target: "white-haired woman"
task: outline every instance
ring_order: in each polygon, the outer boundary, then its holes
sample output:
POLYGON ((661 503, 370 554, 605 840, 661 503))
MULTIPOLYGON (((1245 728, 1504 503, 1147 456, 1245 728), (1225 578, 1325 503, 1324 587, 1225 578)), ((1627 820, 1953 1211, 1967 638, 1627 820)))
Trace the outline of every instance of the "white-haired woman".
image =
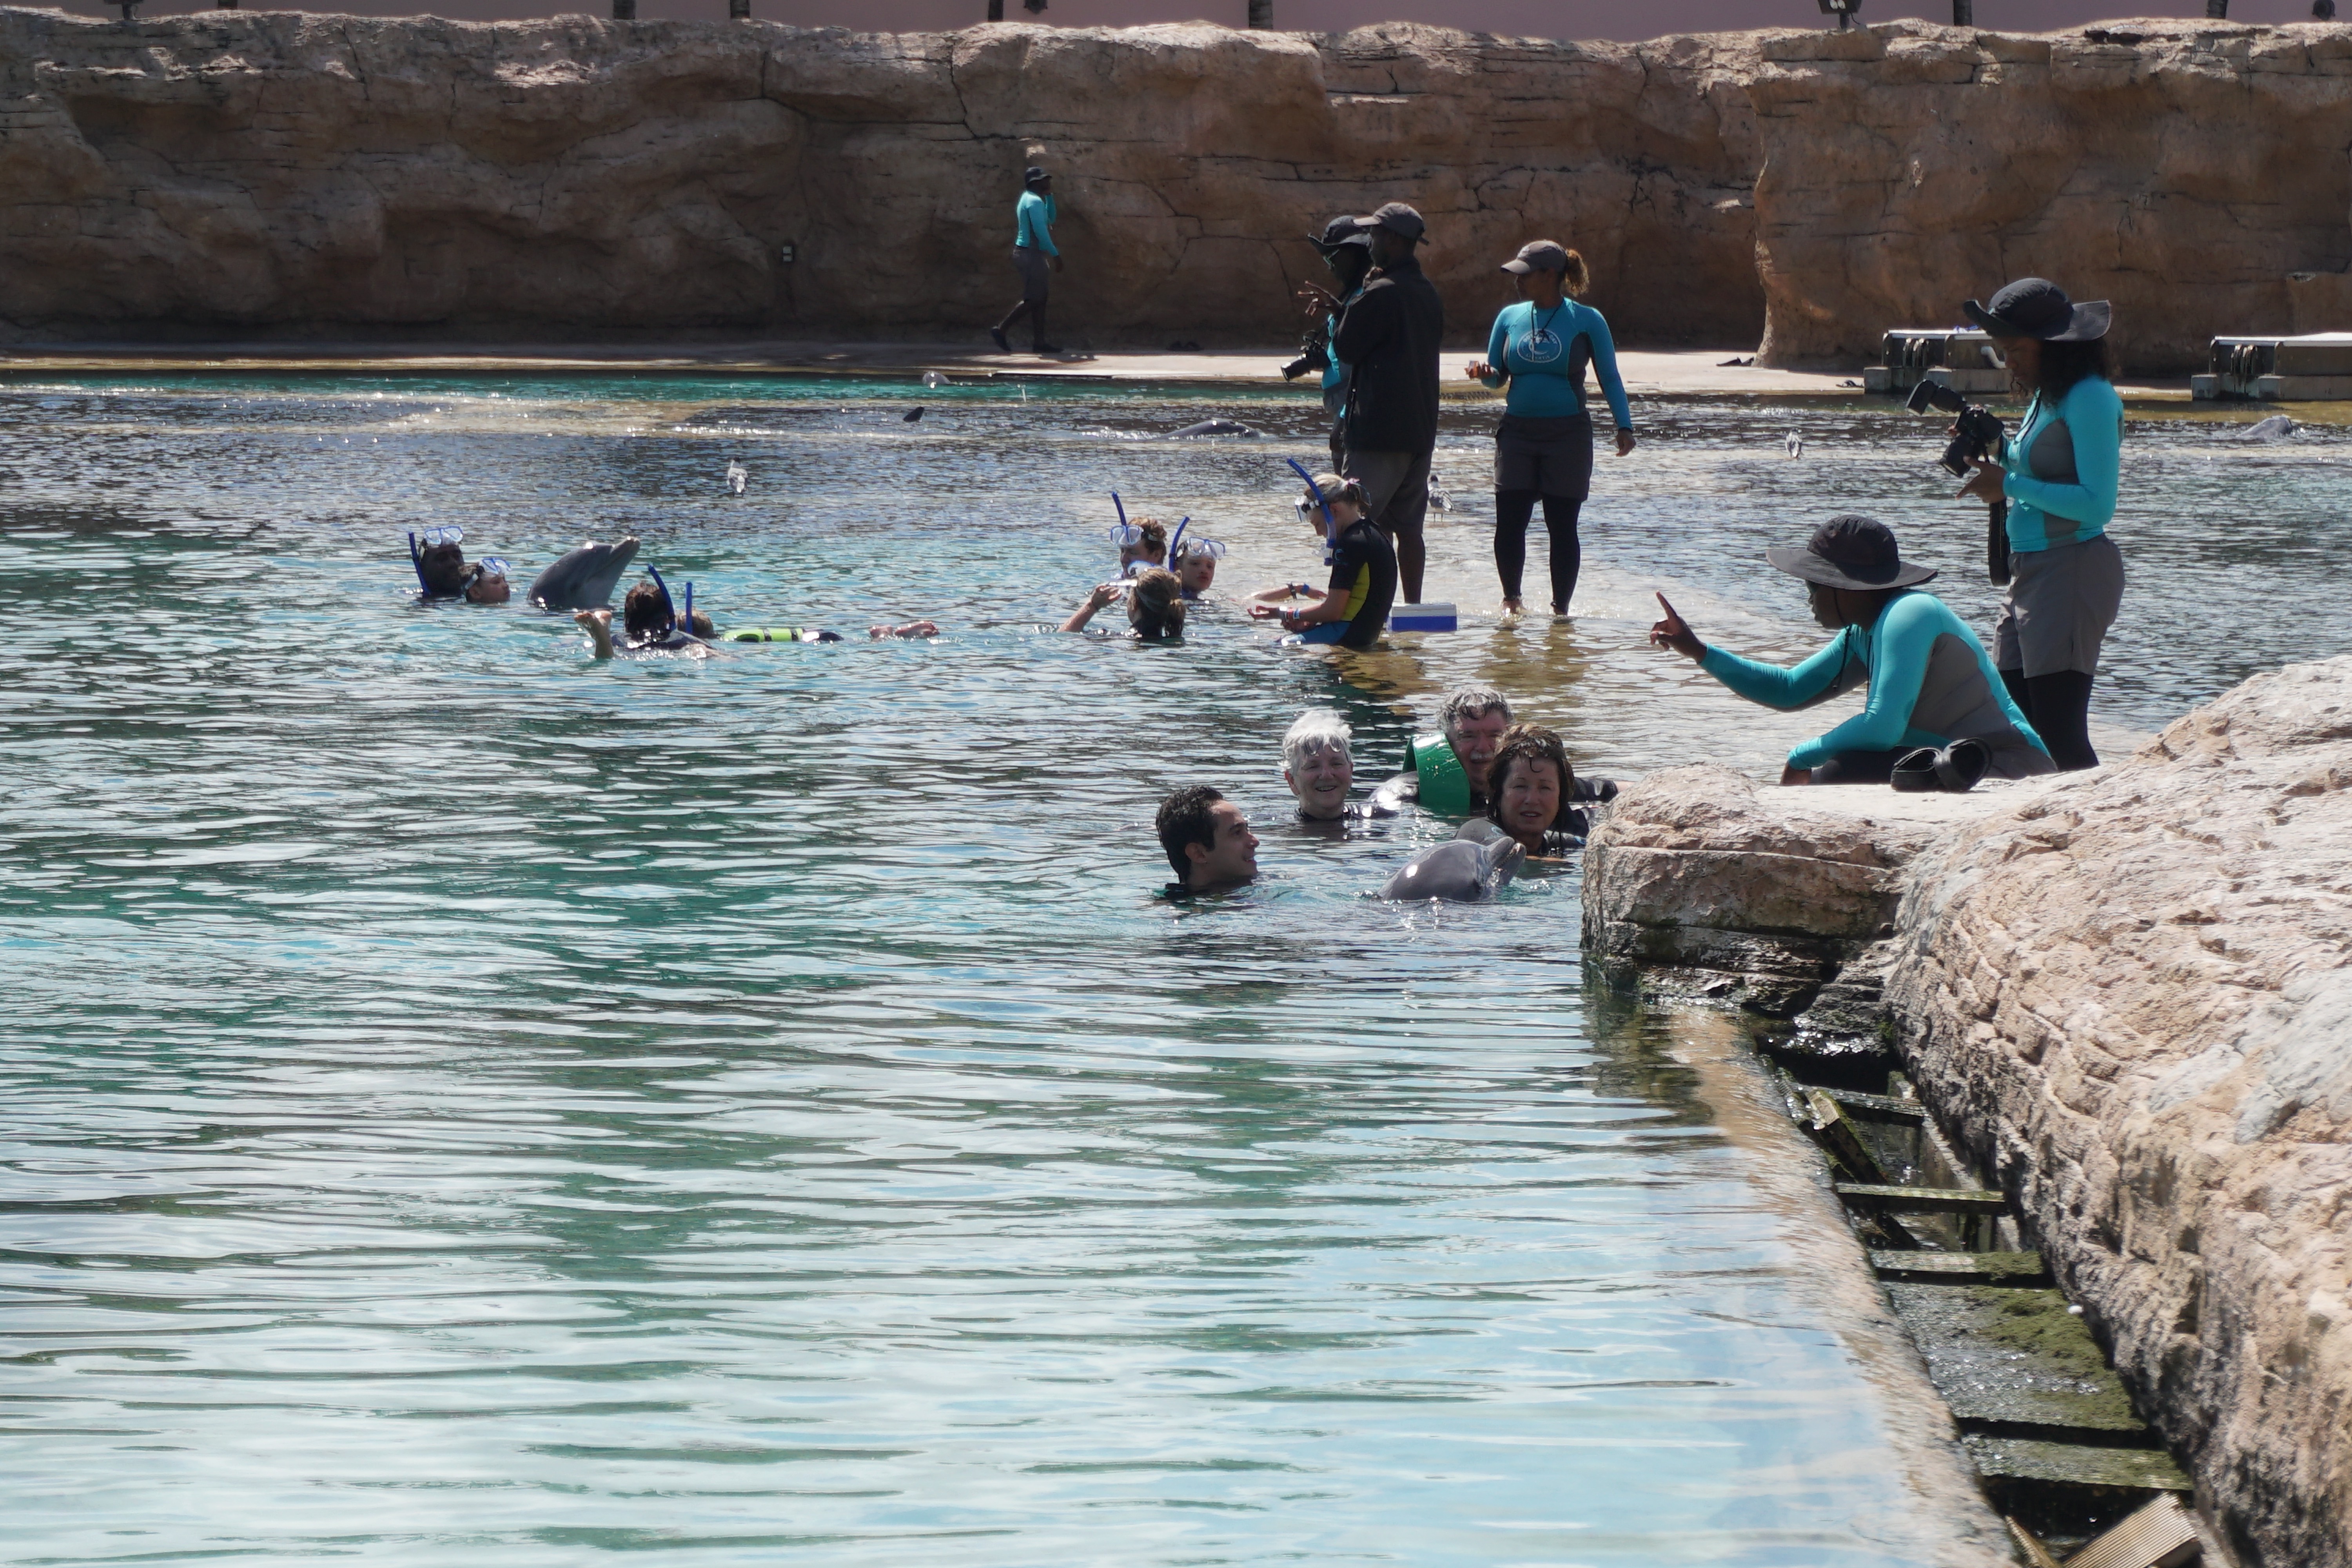
POLYGON ((1286 731, 1282 742, 1285 783, 1298 803, 1297 815, 1304 825, 1337 824, 1370 816, 1395 815, 1393 807, 1377 809, 1371 805, 1349 802, 1353 778, 1350 727, 1334 710, 1315 709, 1301 714, 1286 731))

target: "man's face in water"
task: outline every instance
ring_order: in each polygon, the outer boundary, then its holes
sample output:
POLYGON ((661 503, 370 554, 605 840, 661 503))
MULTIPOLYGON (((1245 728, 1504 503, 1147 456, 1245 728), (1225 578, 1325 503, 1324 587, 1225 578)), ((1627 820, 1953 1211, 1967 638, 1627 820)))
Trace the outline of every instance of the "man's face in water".
POLYGON ((1334 745, 1326 744, 1308 751, 1296 767, 1285 767, 1285 781, 1299 803, 1302 816, 1324 821, 1343 816, 1352 783, 1352 762, 1349 753, 1334 745))
POLYGON ((1509 715, 1499 708, 1477 716, 1465 716, 1458 720, 1447 736, 1469 780, 1474 797, 1484 798, 1487 774, 1503 735, 1509 726, 1509 715))
POLYGON ((1203 890, 1245 883, 1255 878, 1258 842, 1240 807, 1231 801, 1220 801, 1212 805, 1213 844, 1205 848, 1196 844, 1184 846, 1191 869, 1185 882, 1189 889, 1203 890))

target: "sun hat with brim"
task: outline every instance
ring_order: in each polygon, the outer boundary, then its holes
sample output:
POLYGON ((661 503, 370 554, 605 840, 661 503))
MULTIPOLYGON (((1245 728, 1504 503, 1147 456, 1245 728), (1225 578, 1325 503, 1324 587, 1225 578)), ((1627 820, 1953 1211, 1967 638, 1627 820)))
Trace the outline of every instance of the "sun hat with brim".
POLYGON ((1776 568, 1821 585, 1861 591, 1909 587, 1936 577, 1937 569, 1902 563, 1893 531, 1877 520, 1856 514, 1837 516, 1818 527, 1803 548, 1774 547, 1766 550, 1767 561, 1776 568))
POLYGON ((1550 240, 1537 240, 1523 246, 1513 260, 1501 264, 1500 270, 1523 276, 1535 271, 1564 273, 1568 266, 1568 251, 1563 246, 1550 240))
POLYGON ((2110 302, 2105 300, 2073 303, 2063 290, 2049 280, 2032 277, 2008 284, 1985 305, 1970 299, 1962 305, 1963 312, 1980 328, 1998 337, 2030 337, 2047 342, 2087 342, 2103 338, 2109 329, 2112 313, 2110 302))
POLYGON ((1307 235, 1308 240, 1328 253, 1348 247, 1370 247, 1370 236, 1357 227, 1357 219, 1351 216, 1344 215, 1333 218, 1325 226, 1320 236, 1307 235))

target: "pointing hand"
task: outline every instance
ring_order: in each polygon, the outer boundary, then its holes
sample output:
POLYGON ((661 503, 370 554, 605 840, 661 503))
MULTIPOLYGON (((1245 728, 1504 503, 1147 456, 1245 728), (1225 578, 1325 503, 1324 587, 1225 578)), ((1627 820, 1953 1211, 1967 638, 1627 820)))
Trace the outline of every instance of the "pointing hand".
POLYGON ((1703 658, 1707 648, 1660 592, 1655 595, 1664 613, 1664 618, 1654 624, 1649 635, 1651 646, 1674 651, 1694 660, 1703 658))

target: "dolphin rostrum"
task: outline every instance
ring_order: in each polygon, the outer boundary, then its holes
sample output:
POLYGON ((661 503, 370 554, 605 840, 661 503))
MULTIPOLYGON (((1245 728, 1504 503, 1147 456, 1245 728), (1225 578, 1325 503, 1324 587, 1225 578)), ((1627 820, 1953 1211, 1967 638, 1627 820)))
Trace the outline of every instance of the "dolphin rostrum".
POLYGON ((526 593, 528 601, 548 610, 572 610, 600 608, 607 605, 619 577, 637 551, 640 542, 631 535, 614 543, 586 542, 568 552, 540 574, 526 593))

